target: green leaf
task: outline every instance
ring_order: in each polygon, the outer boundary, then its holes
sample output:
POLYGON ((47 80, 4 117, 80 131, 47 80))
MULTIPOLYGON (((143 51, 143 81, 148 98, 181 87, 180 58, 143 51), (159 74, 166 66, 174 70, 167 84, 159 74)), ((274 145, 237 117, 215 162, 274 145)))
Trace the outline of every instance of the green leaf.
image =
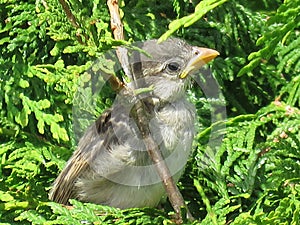
POLYGON ((3 37, 5 38, 1 38, 0 41, 0 45, 2 45, 6 43, 9 43, 10 41, 10 37, 3 37))
POLYGON ((1 191, 0 192, 0 200, 5 202, 9 202, 14 200, 14 197, 8 193, 1 191))
POLYGON ((31 222, 32 224, 49 224, 49 222, 47 223, 47 219, 46 219, 43 217, 37 212, 33 210, 27 210, 29 211, 25 211, 20 214, 21 215, 15 218, 16 221, 22 221, 26 220, 31 222))
POLYGON ((37 108, 40 110, 46 109, 50 107, 51 105, 50 101, 46 99, 45 99, 38 101, 36 104, 37 108))
POLYGON ((165 40, 181 27, 188 27, 200 19, 209 11, 215 8, 216 7, 221 5, 227 1, 228 0, 202 0, 195 8, 195 12, 192 14, 173 21, 169 24, 169 30, 164 33, 159 39, 158 42, 161 42, 165 40))
POLYGON ((29 82, 27 80, 21 79, 20 78, 19 85, 21 88, 26 88, 30 86, 29 82))

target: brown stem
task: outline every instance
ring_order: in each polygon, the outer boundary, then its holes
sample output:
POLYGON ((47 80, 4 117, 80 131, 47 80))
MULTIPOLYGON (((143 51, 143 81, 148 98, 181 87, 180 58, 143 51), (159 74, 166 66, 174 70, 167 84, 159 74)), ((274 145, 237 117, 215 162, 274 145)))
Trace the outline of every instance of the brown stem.
POLYGON ((71 23, 74 27, 79 28, 79 25, 77 24, 75 16, 73 15, 68 5, 65 1, 66 0, 59 0, 60 4, 62 5, 63 9, 65 12, 67 16, 67 17, 71 23))
POLYGON ((108 0, 107 3, 109 10, 111 18, 111 28, 115 39, 118 40, 124 40, 123 29, 123 24, 122 24, 119 12, 118 0, 108 0))
POLYGON ((151 158, 162 181, 170 202, 173 208, 176 213, 175 218, 176 223, 181 223, 183 222, 181 214, 181 207, 185 207, 187 211, 187 218, 191 220, 194 219, 187 207, 181 194, 172 177, 169 169, 165 161, 157 144, 151 136, 151 132, 149 128, 149 124, 145 108, 145 106, 141 100, 138 100, 135 106, 136 112, 136 118, 135 119, 137 123, 139 129, 141 133, 147 150, 150 157, 151 158))
MULTIPOLYGON (((111 28, 115 39, 118 40, 124 40, 123 24, 122 24, 120 15, 119 10, 118 0, 107 0, 107 3, 109 10, 111 18, 111 28)), ((127 49, 122 47, 118 47, 116 51, 118 57, 122 67, 126 75, 132 80, 133 80, 133 76, 132 75, 131 70, 129 67, 127 52, 127 49)))
MULTIPOLYGON (((111 74, 102 73, 103 77, 104 75, 105 80, 108 80, 114 91, 118 92, 124 87, 124 83, 119 79, 115 76, 111 74)), ((71 11, 69 6, 65 0, 59 0, 60 4, 61 4, 64 11, 65 11, 66 15, 70 22, 75 28, 79 28, 80 27, 78 23, 77 22, 75 17, 71 11)), ((123 26, 117 29, 118 25, 115 25, 113 26, 117 28, 113 28, 111 29, 118 31, 116 30, 122 29, 122 32, 118 32, 120 33, 118 34, 114 32, 114 35, 118 35, 117 36, 119 40, 123 40, 124 38, 122 34, 123 32, 123 26)), ((80 44, 84 44, 80 36, 77 36, 77 40, 78 40, 80 44)), ((114 17, 118 16, 119 15, 115 12, 113 13, 114 17)), ((88 37, 87 34, 86 36, 85 34, 84 36, 87 41, 88 37)), ((124 67, 122 63, 122 66, 124 69, 125 65, 124 67)), ((113 20, 114 19, 110 20, 113 21, 113 20)), ((123 55, 125 54, 120 54, 123 55)), ((118 56, 120 59, 119 55, 118 56)))
MULTIPOLYGON (((77 22, 75 17, 71 11, 69 7, 69 6, 65 0, 59 0, 60 4, 61 4, 63 9, 65 12, 67 17, 72 25, 73 26, 76 28, 80 28, 79 24, 77 22)), ((81 40, 83 39, 79 36, 81 35, 76 35, 76 37, 79 43, 83 45, 86 44, 81 40)), ((86 36, 85 34, 84 37, 87 41, 88 37, 87 34, 86 36)))

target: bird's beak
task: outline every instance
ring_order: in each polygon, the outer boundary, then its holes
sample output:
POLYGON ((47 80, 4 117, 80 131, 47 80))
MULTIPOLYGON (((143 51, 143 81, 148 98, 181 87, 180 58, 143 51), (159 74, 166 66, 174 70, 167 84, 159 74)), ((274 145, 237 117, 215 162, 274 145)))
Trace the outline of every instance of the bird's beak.
POLYGON ((183 71, 179 76, 182 80, 183 79, 187 77, 189 73, 193 72, 209 62, 219 55, 219 52, 215 50, 207 48, 193 47, 194 56, 192 58, 188 63, 186 67, 183 71))

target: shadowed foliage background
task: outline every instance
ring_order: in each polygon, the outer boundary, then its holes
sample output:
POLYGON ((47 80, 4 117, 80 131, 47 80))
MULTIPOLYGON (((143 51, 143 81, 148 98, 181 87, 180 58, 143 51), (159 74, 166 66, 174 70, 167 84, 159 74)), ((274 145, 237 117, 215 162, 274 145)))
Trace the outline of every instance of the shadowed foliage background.
MULTIPOLYGON (((120 2, 126 38, 130 42, 175 35, 194 45, 217 49, 222 54, 210 64, 213 76, 218 82, 223 95, 208 97, 196 85, 189 93, 190 100, 195 103, 199 117, 199 132, 194 143, 195 151, 179 184, 182 193, 196 219, 195 224, 298 224, 300 208, 300 136, 299 131, 300 125, 300 50, 300 0, 263 0, 259 2, 234 0, 222 1, 209 0, 197 1, 182 0, 164 1, 125 0, 120 2), (227 119, 211 124, 212 105, 217 108, 226 101, 227 119), (212 130, 216 141, 223 137, 221 146, 207 145, 212 130)), ((107 84, 99 92, 95 92, 96 87, 89 87, 78 93, 77 88, 86 85, 97 71, 102 69, 103 53, 125 42, 113 40, 110 28, 110 18, 105 0, 71 0, 66 3, 75 17, 76 22, 71 23, 58 0, 40 0, 34 1, 0 0, 0 155, 1 159, 0 178, 0 224, 169 224, 172 210, 168 203, 163 204, 164 211, 150 208, 121 210, 108 207, 71 201, 73 208, 67 209, 46 199, 51 184, 76 146, 76 137, 73 131, 74 114, 79 110, 85 110, 84 117, 75 123, 79 126, 86 127, 91 117, 95 118, 113 102, 114 93, 107 84), (79 102, 87 102, 79 108, 73 108, 73 104, 79 106, 79 102)), ((207 77, 200 76, 205 85, 207 77)))

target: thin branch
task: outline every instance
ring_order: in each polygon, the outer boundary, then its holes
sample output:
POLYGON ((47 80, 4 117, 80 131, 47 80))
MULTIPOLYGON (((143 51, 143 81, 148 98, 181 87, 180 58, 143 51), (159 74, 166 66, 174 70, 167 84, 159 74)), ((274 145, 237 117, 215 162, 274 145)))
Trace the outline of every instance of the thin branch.
POLYGON ((135 119, 144 140, 145 145, 149 155, 153 162, 160 177, 162 181, 170 202, 173 208, 176 213, 175 219, 177 223, 183 223, 181 212, 181 208, 184 207, 187 211, 187 218, 191 220, 194 219, 192 215, 188 209, 180 192, 172 177, 169 169, 165 161, 157 144, 151 136, 151 132, 149 128, 149 124, 145 108, 145 106, 141 100, 138 100, 135 106, 137 119, 135 119))
POLYGON ((62 5, 63 9, 65 12, 67 16, 67 17, 71 23, 75 28, 79 28, 79 26, 74 15, 72 13, 68 5, 65 1, 66 0, 59 0, 60 4, 62 5))
MULTIPOLYGON (((105 80, 108 80, 114 91, 118 92, 125 86, 123 82, 115 76, 108 74, 102 73, 103 77, 104 75, 105 80)), ((60 4, 61 4, 64 11, 65 12, 68 19, 72 25, 72 26, 76 28, 76 29, 81 27, 79 25, 69 6, 65 0, 59 0, 60 4)), ((113 26, 113 21, 112 23, 112 29, 115 30, 114 33, 115 36, 116 34, 119 40, 123 40, 124 38, 122 33, 123 33, 123 25, 119 29, 118 24, 114 25, 113 26), (118 35, 116 32, 121 29, 122 32, 121 33, 120 31, 118 35), (113 27, 115 27, 117 28, 113 28, 113 27)), ((84 44, 80 36, 77 36, 77 41, 78 39, 79 43, 84 45, 84 44)), ((85 33, 84 36, 87 41, 88 39, 88 37, 85 33)), ((117 16, 118 16, 115 11, 114 13, 114 17, 117 16)), ((125 67, 122 63, 122 67, 124 68, 125 67)), ((120 55, 124 55, 123 53, 120 55)), ((118 56, 120 59, 119 55, 118 56)))
MULTIPOLYGON (((59 0, 60 4, 61 4, 63 9, 65 12, 68 19, 72 25, 73 26, 77 29, 80 28, 79 24, 77 22, 75 17, 71 11, 69 7, 69 6, 65 0, 59 0)), ((84 45, 84 43, 79 35, 76 35, 76 37, 79 42, 79 43, 84 45)), ((87 41, 88 37, 87 34, 86 36, 85 34, 84 37, 87 41)))
MULTIPOLYGON (((118 40, 124 40, 123 23, 122 25, 121 18, 119 12, 118 0, 108 0, 107 3, 109 10, 111 18, 111 28, 115 39, 118 40)), ((130 79, 131 81, 133 80, 133 76, 130 67, 129 69, 128 54, 127 49, 123 47, 118 47, 116 52, 122 67, 125 73, 130 79)))
MULTIPOLYGON (((186 208, 187 212, 187 217, 192 220, 193 218, 186 205, 183 198, 176 185, 172 177, 169 169, 165 161, 157 144, 152 137, 149 126, 149 122, 143 101, 138 99, 135 108, 136 115, 134 115, 136 122, 141 133, 146 147, 149 155, 152 160, 161 179, 168 196, 169 200, 173 207, 176 213, 176 219, 175 217, 177 223, 182 223, 181 208, 182 207, 186 208)), ((124 40, 123 27, 119 13, 118 0, 108 0, 107 3, 111 16, 111 28, 113 32, 115 39, 120 40, 124 40)), ((131 71, 128 67, 128 59, 127 50, 124 48, 118 48, 117 55, 126 75, 132 80, 134 79, 133 75, 131 71)))

